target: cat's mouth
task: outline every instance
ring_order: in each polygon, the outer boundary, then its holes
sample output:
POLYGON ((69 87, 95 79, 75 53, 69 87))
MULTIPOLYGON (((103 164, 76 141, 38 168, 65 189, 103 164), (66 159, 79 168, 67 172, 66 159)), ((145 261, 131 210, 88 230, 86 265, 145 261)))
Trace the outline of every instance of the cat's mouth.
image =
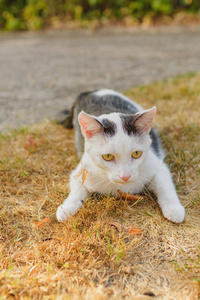
POLYGON ((125 181, 121 179, 112 179, 114 180, 110 180, 115 184, 121 184, 122 185, 133 182, 133 179, 129 179, 126 181, 125 181))

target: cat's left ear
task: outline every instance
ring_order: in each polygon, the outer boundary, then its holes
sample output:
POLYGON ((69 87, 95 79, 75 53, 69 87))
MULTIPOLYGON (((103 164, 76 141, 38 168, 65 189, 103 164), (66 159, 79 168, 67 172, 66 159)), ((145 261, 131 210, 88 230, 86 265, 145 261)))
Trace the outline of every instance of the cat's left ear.
POLYGON ((94 117, 88 114, 83 111, 79 113, 78 118, 79 123, 81 127, 82 134, 88 139, 92 137, 94 135, 98 133, 103 131, 103 127, 101 123, 94 117))
POLYGON ((154 107, 141 113, 139 113, 139 117, 136 120, 134 124, 136 127, 147 133, 151 130, 153 123, 154 118, 156 114, 157 109, 155 108, 157 107, 154 107))

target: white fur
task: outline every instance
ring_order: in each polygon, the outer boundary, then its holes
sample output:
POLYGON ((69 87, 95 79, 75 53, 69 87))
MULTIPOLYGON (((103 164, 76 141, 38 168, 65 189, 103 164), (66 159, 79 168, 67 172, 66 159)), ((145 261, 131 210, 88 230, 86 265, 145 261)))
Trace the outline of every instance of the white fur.
POLYGON ((99 120, 106 118, 114 122, 117 126, 117 133, 111 137, 107 137, 101 133, 96 134, 90 138, 85 138, 85 151, 81 161, 77 167, 72 173, 70 177, 70 194, 58 208, 56 213, 58 221, 65 221, 70 215, 74 215, 82 205, 82 201, 84 201, 94 192, 98 192, 104 194, 112 194, 114 197, 119 195, 117 191, 119 189, 124 192, 133 194, 141 192, 146 186, 154 191, 158 198, 158 202, 165 217, 173 222, 178 223, 183 221, 185 214, 184 209, 179 200, 169 171, 162 159, 159 159, 150 148, 151 140, 148 134, 144 134, 140 137, 135 135, 129 136, 123 131, 120 118, 117 113, 100 116, 99 120), (81 168, 87 170, 87 175, 83 184, 82 182, 82 176, 76 177, 81 168), (115 161, 105 161, 102 156, 109 153, 115 156, 115 161), (135 151, 143 151, 140 158, 135 159, 130 155, 135 151), (128 181, 124 181, 121 177, 129 177, 128 181))

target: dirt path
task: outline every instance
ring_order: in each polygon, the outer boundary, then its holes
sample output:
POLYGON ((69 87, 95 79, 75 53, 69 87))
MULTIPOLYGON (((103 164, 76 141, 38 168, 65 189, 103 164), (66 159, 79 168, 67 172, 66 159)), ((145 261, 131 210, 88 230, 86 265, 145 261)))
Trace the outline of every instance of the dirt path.
POLYGON ((0 130, 5 130, 9 128, 16 128, 43 120, 45 118, 54 118, 58 111, 70 106, 78 93, 85 90, 104 87, 116 89, 122 92, 134 86, 144 84, 181 73, 200 70, 200 28, 185 28, 161 28, 144 30, 134 29, 103 29, 93 33, 87 30, 50 31, 35 33, 0 33, 0 130))

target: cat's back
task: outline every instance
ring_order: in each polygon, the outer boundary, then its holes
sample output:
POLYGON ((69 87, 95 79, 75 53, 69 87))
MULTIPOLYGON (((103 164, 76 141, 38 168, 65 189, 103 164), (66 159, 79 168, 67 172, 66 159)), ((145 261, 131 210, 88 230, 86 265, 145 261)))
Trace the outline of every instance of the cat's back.
POLYGON ((87 113, 97 116, 104 114, 108 114, 113 112, 117 112, 127 114, 133 114, 139 111, 143 110, 142 107, 125 96, 119 93, 109 89, 100 89, 102 90, 98 90, 90 92, 81 93, 78 97, 75 103, 74 112, 74 117, 76 118, 80 111, 84 111, 87 113))
POLYGON ((66 110, 63 111, 58 114, 56 119, 58 123, 62 124, 65 128, 70 128, 74 127, 75 129, 78 128, 78 115, 82 110, 89 114, 96 116, 99 116, 103 114, 108 114, 113 112, 117 112, 127 114, 133 114, 139 111, 143 110, 141 106, 136 103, 132 101, 127 97, 113 90, 107 89, 100 89, 94 91, 84 92, 79 95, 75 101, 70 111, 66 110))

